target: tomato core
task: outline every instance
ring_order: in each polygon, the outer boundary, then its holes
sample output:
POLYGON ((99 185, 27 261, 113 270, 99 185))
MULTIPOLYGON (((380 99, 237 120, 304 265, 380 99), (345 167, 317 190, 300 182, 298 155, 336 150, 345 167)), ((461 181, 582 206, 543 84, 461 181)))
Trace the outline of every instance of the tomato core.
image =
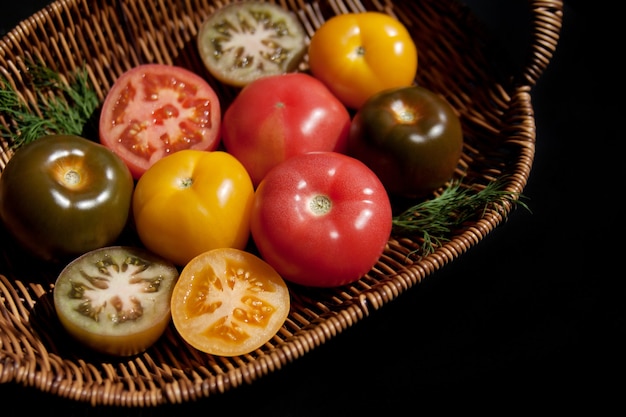
POLYGON ((233 321, 229 320, 227 315, 221 318, 203 332, 205 337, 221 339, 226 343, 242 343, 250 338, 251 334, 232 322, 241 322, 253 327, 265 328, 276 311, 272 304, 251 294, 261 291, 274 293, 273 283, 259 278, 257 275, 246 269, 245 265, 234 259, 227 259, 225 263, 224 276, 220 277, 208 269, 201 272, 207 280, 206 285, 198 285, 189 290, 186 313, 189 318, 197 315, 199 310, 202 313, 214 313, 224 305, 230 307, 233 321), (224 299, 223 292, 232 295, 232 299, 224 299), (219 292, 215 292, 211 287, 219 288, 219 292))

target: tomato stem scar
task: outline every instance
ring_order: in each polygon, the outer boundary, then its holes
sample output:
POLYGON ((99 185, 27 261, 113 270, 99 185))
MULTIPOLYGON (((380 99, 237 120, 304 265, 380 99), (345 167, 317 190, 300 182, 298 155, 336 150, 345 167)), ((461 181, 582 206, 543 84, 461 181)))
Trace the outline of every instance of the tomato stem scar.
POLYGON ((179 184, 180 188, 189 188, 192 186, 193 182, 193 178, 189 177, 184 177, 186 178, 182 178, 179 180, 179 184))
POLYGON ((67 185, 72 186, 79 184, 81 180, 81 176, 80 173, 75 170, 68 170, 64 175, 64 180, 67 185))
POLYGON ((317 215, 323 215, 331 211, 332 203, 329 197, 324 195, 315 195, 309 202, 309 207, 312 212, 317 215))

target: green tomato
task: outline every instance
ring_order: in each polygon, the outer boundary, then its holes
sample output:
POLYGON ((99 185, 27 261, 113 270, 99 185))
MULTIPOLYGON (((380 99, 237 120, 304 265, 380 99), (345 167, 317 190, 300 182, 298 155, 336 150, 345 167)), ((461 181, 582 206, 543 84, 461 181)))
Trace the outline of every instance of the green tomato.
POLYGON ((357 112, 352 121, 348 144, 348 153, 363 162, 378 175, 389 194, 408 197, 416 197, 423 196, 435 190, 451 178, 459 162, 463 146, 463 135, 461 123, 453 108, 442 98, 428 89, 417 86, 412 86, 386 90, 371 97, 357 112))
POLYGON ((142 248, 127 246, 111 246, 93 250, 78 257, 67 264, 57 277, 53 291, 54 307, 60 322, 70 336, 84 345, 98 352, 116 356, 130 356, 144 351, 154 344, 163 334, 171 319, 170 299, 179 275, 175 266, 162 258, 142 248))
POLYGON ((122 160, 109 149, 99 144, 78 136, 68 135, 49 135, 41 138, 17 150, 5 167, 0 178, 0 216, 6 228, 20 245, 46 261, 68 259, 94 249, 109 245, 120 236, 126 225, 129 215, 134 184, 130 171, 122 160))

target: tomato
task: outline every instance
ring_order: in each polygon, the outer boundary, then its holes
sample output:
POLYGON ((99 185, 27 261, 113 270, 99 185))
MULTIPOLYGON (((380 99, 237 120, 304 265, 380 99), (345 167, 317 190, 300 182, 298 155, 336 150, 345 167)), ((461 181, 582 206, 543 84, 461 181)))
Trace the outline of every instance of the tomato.
POLYGON ((263 259, 275 268, 285 280, 302 285, 318 287, 338 286, 356 281, 369 271, 377 261, 385 248, 391 232, 392 216, 391 204, 383 185, 372 171, 360 161, 346 155, 333 152, 313 152, 292 157, 273 168, 261 182, 257 190, 251 218, 251 231, 253 239, 263 259))
POLYGON ((245 251, 231 248, 219 248, 202 253, 190 261, 181 272, 180 277, 174 289, 171 300, 172 321, 180 336, 196 349, 209 354, 224 356, 234 356, 247 354, 260 347, 271 339, 283 325, 289 313, 290 305, 290 295, 286 283, 272 267, 257 256, 245 251))
POLYGON ((133 355, 144 351, 157 341, 168 325, 171 318, 170 305, 171 294, 179 274, 174 265, 143 249, 124 246, 113 246, 96 249, 80 256, 71 262, 62 270, 57 279, 53 291, 54 307, 61 324, 73 338, 96 351, 110 355, 125 356, 133 355))
POLYGON ((278 5, 256 1, 240 1, 219 8, 205 20, 200 29, 197 39, 199 53, 206 68, 218 81, 235 86, 241 87, 262 76, 286 73, 296 70, 307 50, 306 35, 303 26, 295 15, 278 5))
POLYGON ((441 186, 451 178, 459 163, 463 146, 463 134, 460 119, 450 104, 441 97, 428 89, 417 86, 409 86, 384 91, 370 98, 359 110, 353 119, 349 139, 348 154, 362 161, 378 175, 390 194, 412 197, 423 196, 441 186))
POLYGON ((78 136, 68 135, 52 135, 42 137, 17 150, 5 167, 0 178, 0 216, 6 227, 21 246, 46 261, 58 261, 70 258, 96 248, 111 244, 119 237, 126 225, 129 214, 134 184, 131 174, 122 160, 109 149, 97 143, 78 136))
POLYGON ((333 151, 342 153, 346 151, 351 119, 347 109, 320 81, 304 73, 291 73, 260 78, 244 88, 225 111, 223 121, 223 134, 222 141, 227 151, 235 156, 247 168, 255 187, 270 169, 282 161, 295 155, 313 151, 333 151))
POLYGON ((147 168, 162 157, 184 149, 215 150, 219 145, 221 117, 221 109, 218 96, 206 80, 192 72, 181 67, 162 64, 146 64, 132 68, 120 76, 109 91, 102 106, 99 127, 100 141, 119 155, 126 163, 135 179, 139 178, 147 168))
POLYGON ((310 69, 313 75, 323 81, 346 106, 357 109, 372 95, 385 89, 411 85, 416 75, 418 64, 418 53, 417 48, 410 34, 404 25, 392 16, 379 12, 346 13, 334 16, 321 25, 313 35, 308 48, 310 69))
POLYGON ((211 151, 183 150, 170 155, 153 164, 137 182, 133 199, 133 213, 137 233, 141 241, 147 248, 178 265, 184 265, 195 256, 205 251, 220 247, 244 248, 250 239, 249 222, 254 193, 254 189, 250 178, 242 164, 231 155, 222 151, 211 151))

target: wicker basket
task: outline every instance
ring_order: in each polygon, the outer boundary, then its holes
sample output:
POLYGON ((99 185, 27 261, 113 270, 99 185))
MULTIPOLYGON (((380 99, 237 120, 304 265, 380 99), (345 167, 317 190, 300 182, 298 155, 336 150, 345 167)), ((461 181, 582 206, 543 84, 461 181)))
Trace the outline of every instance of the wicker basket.
MULTIPOLYGON (((477 213, 474 219, 452 233, 448 242, 424 257, 413 254, 421 240, 393 236, 380 260, 368 274, 352 285, 331 289, 292 289, 292 309, 284 326, 270 342, 251 354, 232 358, 215 357, 198 352, 179 339, 172 325, 154 347, 135 357, 120 359, 104 358, 73 346, 56 320, 51 295, 56 273, 38 265, 13 247, 3 231, 0 266, 0 382, 22 384, 69 399, 100 405, 139 407, 185 402, 222 393, 273 372, 341 333, 474 246, 504 220, 514 205, 505 199, 497 209, 477 213)), ((335 0, 308 2, 301 0, 284 0, 275 2, 296 12, 310 35, 326 18, 348 11, 380 10, 398 17, 410 30, 421 54, 417 82, 445 96, 459 112, 464 127, 465 149, 456 176, 478 188, 495 179, 503 179, 507 191, 518 196, 526 185, 535 153, 535 126, 530 91, 550 61, 559 39, 563 9, 561 0, 528 0, 530 35, 529 55, 521 69, 505 63, 468 8, 453 0, 427 0, 394 2, 383 0, 335 0)), ((207 77, 195 47, 195 35, 206 17, 229 0, 58 0, 19 24, 0 41, 0 71, 34 108, 37 99, 25 81, 29 60, 40 60, 60 74, 73 74, 85 64, 101 101, 119 74, 143 62, 159 62, 184 66, 207 77)), ((226 106, 237 91, 214 82, 214 86, 226 106)), ((0 150, 0 170, 11 157, 11 144, 4 142, 0 150)), ((9 127, 11 123, 0 115, 0 122, 9 127)))

